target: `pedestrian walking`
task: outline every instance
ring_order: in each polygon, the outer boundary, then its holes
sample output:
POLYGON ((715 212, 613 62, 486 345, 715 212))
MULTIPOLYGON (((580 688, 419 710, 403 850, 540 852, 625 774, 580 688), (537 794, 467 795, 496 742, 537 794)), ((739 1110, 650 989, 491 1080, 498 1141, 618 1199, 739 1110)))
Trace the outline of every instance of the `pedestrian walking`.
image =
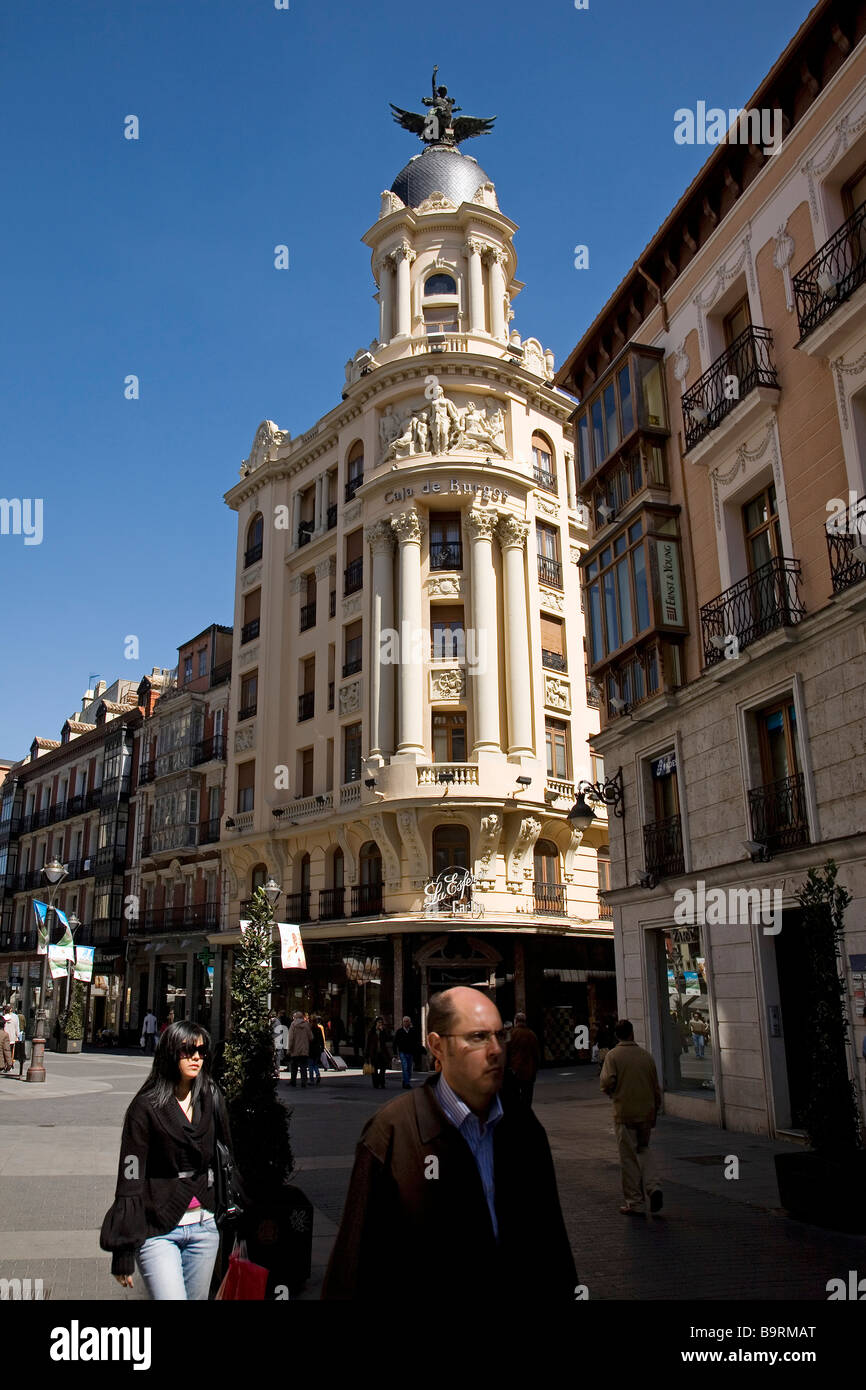
POLYGON ((709 1027, 707 1022, 701 1014, 695 1013, 691 1017, 690 1028, 695 1048, 695 1055, 696 1059, 702 1059, 705 1054, 704 1050, 706 1041, 709 1034, 709 1027))
POLYGON ((392 1054, 392 1050, 383 1016, 378 1016, 368 1036, 366 1045, 365 1056, 366 1061, 373 1067, 372 1078, 373 1087, 384 1089, 386 1082, 386 1073, 392 1054))
POLYGON ((275 1072, 278 1079, 282 1065, 287 1037, 287 1031, 274 1010, 270 1015, 270 1022, 274 1048, 275 1072))
POLYGON ((17 1015, 8 1006, 4 1005, 0 1009, 0 1069, 5 1073, 10 1073, 13 1069, 15 1043, 17 1043, 19 1028, 17 1015))
POLYGON ((298 1070, 301 1070, 301 1087, 306 1088, 308 1076, 308 1068, 312 1031, 309 1024, 305 1019, 301 1011, 294 1011, 292 1023, 289 1029, 288 1046, 291 1067, 290 1078, 290 1086, 295 1087, 298 1070))
POLYGON ((17 1061, 19 1065, 19 1079, 23 1074, 23 1069, 26 1056, 25 1028, 26 1022, 23 1014, 19 1013, 14 1006, 10 1006, 5 1018, 5 1030, 10 1039, 13 1061, 17 1061))
POLYGON ((339 1013, 333 1013, 328 1020, 326 1044, 333 1055, 339 1056, 341 1044, 346 1036, 346 1028, 339 1013))
POLYGON ((141 1045, 143 1050, 152 1055, 155 1051, 158 1027, 157 1019, 154 1013, 149 1009, 144 1018, 142 1026, 141 1045))
POLYGON ((115 1201, 102 1221, 100 1247, 112 1253, 111 1272, 122 1286, 132 1288, 136 1262, 149 1296, 155 1300, 206 1301, 219 1245, 219 1234, 214 1216, 216 1197, 214 1182, 217 1138, 232 1149, 225 1104, 210 1075, 210 1038, 205 1029, 187 1019, 172 1024, 161 1034, 149 1077, 130 1104, 124 1120, 115 1201))
POLYGON ((309 1058, 309 1075, 311 1084, 320 1085, 321 1081, 320 1066, 322 1055, 325 1049, 325 1033, 319 1017, 315 1014, 310 1021, 311 1034, 309 1058))
POLYGON ((516 1012, 514 1021, 514 1025, 507 1044, 506 1055, 505 1090, 506 1095, 510 1090, 521 1103, 531 1106, 533 1097, 534 1087, 540 1061, 540 1046, 536 1034, 528 1027, 525 1012, 516 1012))
POLYGON ((401 1028, 396 1031, 394 1041, 394 1046, 401 1063, 403 1089, 410 1089, 413 1065, 415 1057, 420 1050, 420 1036, 414 1027, 410 1016, 404 1014, 401 1028))
POLYGON ((613 1098, 616 1136, 620 1160, 624 1201, 620 1208, 622 1214, 645 1215, 647 1195, 651 1212, 658 1212, 663 1204, 662 1192, 652 1164, 649 1146, 651 1131, 655 1125, 662 1098, 655 1062, 650 1053, 635 1043, 632 1023, 622 1018, 615 1026, 616 1045, 607 1053, 600 1077, 601 1089, 613 1098))
POLYGON ((437 1300, 467 1300, 500 1304, 504 1288, 520 1274, 520 1302, 573 1304, 577 1277, 560 1207, 553 1164, 546 1133, 531 1108, 500 1098, 505 1059, 505 1038, 501 1018, 493 1002, 478 990, 460 986, 433 996, 428 1009, 428 1045, 442 1068, 440 1073, 381 1107, 361 1132, 341 1223, 321 1294, 324 1300, 358 1301, 381 1306, 382 1290, 392 1288, 398 1270, 401 1289, 434 1289, 437 1300))

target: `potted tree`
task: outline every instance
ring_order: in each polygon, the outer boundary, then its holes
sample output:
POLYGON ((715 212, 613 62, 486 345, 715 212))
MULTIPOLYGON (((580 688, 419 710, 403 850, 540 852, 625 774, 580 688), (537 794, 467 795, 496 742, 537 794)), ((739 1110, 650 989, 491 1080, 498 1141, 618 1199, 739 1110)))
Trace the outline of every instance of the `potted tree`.
POLYGON ((822 869, 810 868, 806 882, 796 896, 802 910, 804 946, 810 982, 810 1006, 804 1022, 808 1052, 808 1097, 803 1118, 810 1146, 809 1150, 774 1156, 781 1203, 791 1215, 827 1227, 854 1233, 866 1232, 866 1157, 856 1091, 847 1067, 848 1019, 846 1009, 846 987, 840 964, 845 911, 851 900, 850 892, 837 882, 838 866, 830 859, 822 869))
POLYGON ((81 1053, 84 1035, 84 984, 80 981, 74 981, 69 1007, 60 1019, 60 1030, 57 1049, 61 1052, 72 1053, 81 1053))
POLYGON ((313 1211, 310 1202, 289 1180, 294 1167, 289 1135, 290 1111, 278 1100, 273 1038, 268 1009, 271 973, 273 909, 263 889, 258 889, 251 903, 248 925, 236 950, 232 978, 232 1030, 223 1052, 221 1074, 231 1126, 235 1155, 251 1205, 245 1213, 240 1233, 246 1241, 250 1260, 269 1269, 268 1297, 281 1297, 283 1287, 296 1294, 310 1274, 313 1211))

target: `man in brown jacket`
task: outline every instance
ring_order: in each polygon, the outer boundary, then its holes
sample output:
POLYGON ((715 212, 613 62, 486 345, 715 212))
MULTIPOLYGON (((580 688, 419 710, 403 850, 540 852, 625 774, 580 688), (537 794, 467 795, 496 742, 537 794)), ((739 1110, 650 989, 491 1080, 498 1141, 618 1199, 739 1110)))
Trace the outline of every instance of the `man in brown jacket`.
POLYGON ((506 1095, 512 1087, 516 1097, 524 1103, 531 1106, 540 1057, 540 1049, 538 1040, 534 1032, 528 1026, 525 1012, 517 1012, 515 1016, 514 1027, 508 1040, 506 1062, 506 1095))
POLYGON ((613 1098, 616 1135, 621 1165, 624 1205, 619 1207, 622 1214, 645 1215, 647 1194, 651 1212, 659 1212, 663 1203, 662 1191, 651 1164, 649 1147, 651 1130, 655 1125, 662 1098, 655 1063, 650 1053, 635 1043, 632 1023, 624 1018, 617 1023, 614 1031, 619 1043, 607 1053, 600 1077, 600 1088, 613 1098))
POLYGON ((478 990, 458 987, 433 996, 428 1013, 428 1045, 442 1071, 381 1108, 362 1130, 340 1227, 324 1283, 322 1299, 381 1303, 382 1290, 393 1288, 396 1277, 402 1289, 428 1289, 439 1302, 501 1304, 518 1270, 520 1301, 573 1303, 577 1277, 558 1198, 555 1174, 546 1132, 528 1106, 499 1098, 504 1074, 505 1037, 500 1016, 493 1002, 478 990))

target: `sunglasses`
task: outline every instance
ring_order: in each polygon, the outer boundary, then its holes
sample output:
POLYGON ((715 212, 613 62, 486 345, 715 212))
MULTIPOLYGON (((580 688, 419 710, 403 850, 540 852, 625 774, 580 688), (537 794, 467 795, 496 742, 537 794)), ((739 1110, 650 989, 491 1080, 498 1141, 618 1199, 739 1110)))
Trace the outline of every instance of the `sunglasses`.
POLYGON ((180 1051, 181 1059, 189 1060, 195 1057, 200 1056, 203 1061, 209 1056, 209 1048, 205 1045, 200 1046, 187 1044, 181 1046, 180 1051))

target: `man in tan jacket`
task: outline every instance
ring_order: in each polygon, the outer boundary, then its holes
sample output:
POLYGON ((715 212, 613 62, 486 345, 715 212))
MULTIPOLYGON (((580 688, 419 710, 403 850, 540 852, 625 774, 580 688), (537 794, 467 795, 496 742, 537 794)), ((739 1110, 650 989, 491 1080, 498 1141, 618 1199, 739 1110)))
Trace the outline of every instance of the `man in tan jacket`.
POLYGON ((655 1063, 650 1053, 635 1043, 632 1023, 625 1019, 618 1021, 614 1030, 618 1043, 606 1055, 600 1078, 601 1089, 613 1098, 616 1135, 621 1165, 624 1203, 619 1209, 622 1214, 645 1215, 647 1195, 651 1212, 659 1212, 663 1203, 662 1191, 652 1169, 649 1147, 651 1130, 655 1125, 662 1098, 655 1063))

